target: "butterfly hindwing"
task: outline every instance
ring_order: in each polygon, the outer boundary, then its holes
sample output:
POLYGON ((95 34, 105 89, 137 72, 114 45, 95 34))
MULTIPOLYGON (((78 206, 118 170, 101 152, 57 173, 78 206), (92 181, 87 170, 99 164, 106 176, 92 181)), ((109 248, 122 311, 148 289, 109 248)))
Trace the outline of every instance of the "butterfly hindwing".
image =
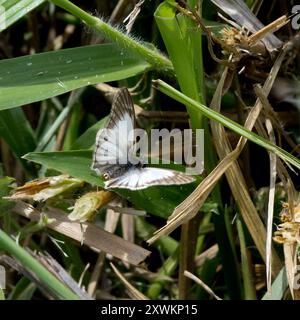
POLYGON ((190 183, 196 180, 194 178, 181 172, 176 171, 167 169, 156 168, 150 167, 136 167, 132 166, 126 173, 114 179, 110 180, 105 183, 105 188, 121 188, 133 190, 139 190, 144 189, 151 186, 160 185, 177 185, 190 183))

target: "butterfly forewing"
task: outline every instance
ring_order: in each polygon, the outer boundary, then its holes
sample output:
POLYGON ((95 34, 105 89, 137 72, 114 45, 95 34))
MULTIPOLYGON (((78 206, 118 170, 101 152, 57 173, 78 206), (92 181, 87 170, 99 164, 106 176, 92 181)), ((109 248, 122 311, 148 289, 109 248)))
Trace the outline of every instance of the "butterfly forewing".
POLYGON ((135 126, 135 119, 133 102, 127 88, 119 90, 115 95, 112 104, 112 110, 106 128, 98 131, 96 138, 96 143, 93 158, 92 168, 99 174, 103 174, 106 177, 105 188, 121 188, 133 190, 137 190, 144 189, 150 186, 159 185, 171 185, 191 183, 196 179, 183 173, 171 170, 147 167, 142 167, 141 163, 133 164, 129 161, 134 158, 134 154, 136 145, 134 132, 135 126))
POLYGON ((100 129, 97 134, 96 139, 95 151, 94 151, 92 167, 98 174, 102 174, 107 168, 109 166, 116 164, 127 164, 129 152, 133 151, 134 139, 134 109, 133 102, 127 88, 121 88, 115 95, 113 99, 111 112, 106 126, 104 129, 100 129))

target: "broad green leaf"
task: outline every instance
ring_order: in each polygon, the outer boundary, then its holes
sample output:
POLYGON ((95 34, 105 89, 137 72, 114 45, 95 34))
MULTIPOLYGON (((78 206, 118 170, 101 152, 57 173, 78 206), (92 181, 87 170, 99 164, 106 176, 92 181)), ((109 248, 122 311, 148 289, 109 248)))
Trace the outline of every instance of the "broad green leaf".
MULTIPOLYGON (((176 186, 162 186, 152 187, 138 191, 119 189, 113 190, 130 201, 138 208, 143 209, 148 212, 161 217, 167 217, 175 209, 173 208, 186 198, 194 189, 197 182, 188 185, 176 186)), ((95 174, 90 168, 92 159, 92 150, 80 150, 78 151, 50 152, 36 153, 30 153, 24 156, 25 159, 41 164, 47 167, 86 181, 91 184, 96 186, 103 187, 104 184, 100 177, 95 174)))
POLYGON ((96 134, 100 128, 104 128, 108 118, 106 117, 96 123, 88 129, 76 140, 72 146, 72 150, 87 149, 92 148, 92 147, 95 143, 96 134))
MULTIPOLYGON (((3 138, 10 147, 17 158, 20 159, 23 155, 27 153, 35 150, 36 146, 36 140, 32 129, 29 122, 24 114, 23 110, 19 109, 12 110, 4 110, 0 111, 0 137, 3 138)), ((26 168, 29 165, 22 161, 22 163, 26 168)))
POLYGON ((69 49, 26 56, 10 59, 0 60, 0 109, 7 109, 42 100, 82 87, 98 83, 118 80, 130 77, 145 71, 149 68, 148 64, 130 54, 123 51, 116 45, 112 44, 102 44, 69 49))
POLYGON ((0 0, 0 32, 4 30, 20 19, 32 10, 34 9, 45 1, 46 0, 0 0))

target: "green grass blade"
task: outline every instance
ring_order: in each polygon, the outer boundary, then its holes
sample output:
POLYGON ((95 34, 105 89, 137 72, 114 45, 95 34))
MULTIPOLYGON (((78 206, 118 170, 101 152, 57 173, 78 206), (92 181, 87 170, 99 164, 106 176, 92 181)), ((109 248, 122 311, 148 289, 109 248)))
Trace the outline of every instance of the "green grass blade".
POLYGON ((63 299, 70 300, 76 300, 80 298, 63 284, 43 266, 34 258, 26 251, 12 240, 9 236, 0 229, 0 244, 1 248, 9 253, 13 256, 25 267, 31 270, 45 285, 58 296, 63 299))
POLYGON ((232 120, 196 101, 188 97, 163 81, 162 80, 158 80, 154 82, 156 88, 170 97, 184 104, 201 111, 205 116, 220 123, 231 130, 253 142, 269 151, 273 152, 283 160, 293 165, 300 170, 300 160, 292 155, 286 151, 275 145, 266 139, 244 128, 244 127, 232 120))
POLYGON ((245 236, 243 228, 243 224, 240 218, 237 218, 237 227, 238 235, 240 243, 241 259, 241 266, 243 278, 244 286, 244 296, 245 300, 255 300, 257 299, 251 267, 251 263, 248 257, 246 242, 245 236))
POLYGON ((44 2, 46 1, 44 0, 1 0, 0 3, 1 8, 0 13, 0 32, 6 29, 14 23, 20 19, 34 9, 44 2))
MULTIPOLYGON (((155 12, 154 16, 165 45, 175 70, 176 76, 182 92, 186 95, 195 100, 204 103, 205 99, 204 94, 204 74, 201 55, 202 53, 202 38, 201 29, 197 27, 193 20, 180 14, 176 14, 176 10, 174 6, 170 6, 166 0, 160 4, 155 12)), ((193 128, 202 128, 202 115, 199 111, 187 106, 193 128)))
POLYGON ((40 140, 35 151, 42 151, 47 145, 51 139, 65 120, 70 113, 77 102, 79 98, 83 91, 83 88, 71 92, 68 102, 61 112, 57 117, 54 122, 49 129, 45 134, 40 140))
MULTIPOLYGON (((70 150, 72 149, 72 145, 77 141, 81 127, 81 123, 83 111, 82 101, 77 101, 72 109, 72 111, 69 117, 68 124, 64 139, 63 144, 62 150, 70 150)), ((74 149, 85 149, 87 148, 82 148, 79 147, 74 149)))
POLYGON ((4 292, 0 287, 0 300, 5 300, 5 296, 4 292))
POLYGON ((111 40, 117 43, 122 48, 126 51, 130 51, 149 63, 153 68, 170 73, 173 73, 173 69, 172 64, 168 58, 167 58, 154 47, 150 48, 151 44, 145 44, 121 32, 116 28, 105 22, 97 17, 91 15, 78 7, 71 2, 67 0, 51 0, 51 2, 57 5, 71 13, 75 16, 79 18, 87 24, 91 28, 96 31, 103 33, 111 40))
POLYGON ((130 77, 145 71, 150 67, 147 63, 123 51, 117 46, 113 44, 98 45, 88 46, 38 54, 3 60, 0 61, 0 110, 7 109, 42 100, 82 87, 102 82, 114 81, 130 77))
POLYGON ((23 276, 17 283, 14 287, 13 289, 10 293, 7 298, 7 300, 27 300, 25 296, 24 295, 24 291, 26 296, 26 294, 27 288, 31 285, 35 285, 30 279, 23 276))
POLYGON ((262 300, 281 300, 283 297, 285 292, 288 287, 288 281, 286 275, 286 271, 285 267, 283 267, 274 281, 272 285, 271 295, 270 296, 268 292, 263 296, 262 300))

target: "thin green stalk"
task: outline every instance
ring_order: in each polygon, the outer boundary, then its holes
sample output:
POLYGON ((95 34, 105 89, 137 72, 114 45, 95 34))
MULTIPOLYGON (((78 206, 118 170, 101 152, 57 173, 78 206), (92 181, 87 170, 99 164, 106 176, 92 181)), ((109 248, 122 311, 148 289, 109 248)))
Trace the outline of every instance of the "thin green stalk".
MULTIPOLYGON (((7 297, 7 300, 31 300, 26 298, 25 296, 29 286, 31 285, 29 284, 33 284, 29 278, 26 278, 24 275, 15 285, 7 297), (25 294, 24 293, 25 291, 25 294)), ((35 288, 36 290, 36 285, 35 288)))
MULTIPOLYGON (((164 263, 157 273, 158 275, 167 276, 172 276, 178 266, 178 262, 179 246, 178 246, 176 250, 172 253, 164 263)), ((166 281, 162 280, 158 280, 152 284, 149 288, 147 292, 147 296, 151 299, 157 299, 162 291, 166 284, 166 281)))
POLYGON ((71 148, 74 143, 78 137, 78 135, 80 127, 80 121, 82 117, 82 105, 79 103, 75 103, 73 110, 67 130, 65 137, 64 136, 63 150, 71 150, 71 148))
POLYGON ((197 241, 195 253, 196 256, 200 254, 203 250, 204 244, 206 237, 206 233, 202 233, 200 232, 211 223, 212 212, 209 212, 205 214, 199 228, 199 235, 197 241))
POLYGON ((4 292, 0 287, 0 300, 5 300, 5 297, 4 292))
MULTIPOLYGON (((153 245, 164 254, 168 256, 172 255, 174 251, 178 248, 178 241, 169 236, 164 236, 159 239, 153 245)), ((147 222, 146 222, 144 218, 139 217, 135 217, 135 222, 136 232, 139 238, 143 239, 147 239, 151 237, 152 236, 156 229, 154 226, 147 222)))
POLYGON ((223 268, 223 272, 227 287, 228 287, 228 291, 230 299, 237 300, 241 299, 241 293, 242 295, 241 289, 240 280, 238 276, 238 265, 237 267, 235 256, 231 246, 230 239, 228 232, 226 228, 225 215, 225 211, 220 214, 214 214, 212 219, 214 223, 215 229, 215 234, 219 249, 219 254, 221 258, 223 268))
POLYGON ((192 283, 191 279, 185 276, 184 273, 186 270, 194 273, 194 265, 195 253, 199 228, 201 216, 199 215, 194 216, 189 222, 182 225, 181 228, 180 246, 179 255, 179 262, 178 285, 178 298, 181 300, 186 300, 191 298, 190 293, 191 295, 191 289, 192 283))
MULTIPOLYGON (((159 251, 168 256, 167 260, 163 263, 162 267, 159 269, 158 274, 164 276, 171 276, 175 271, 178 265, 178 255, 179 245, 177 241, 172 238, 168 236, 164 236, 159 239, 154 245, 159 251)), ((139 237, 143 239, 147 239, 152 235, 155 230, 154 226, 148 223, 141 217, 136 217, 135 222, 136 227, 136 231, 139 237)), ((159 296, 166 283, 166 281, 161 280, 157 278, 150 286, 147 292, 147 296, 151 299, 157 299, 159 296)))
POLYGON ((235 241, 233 231, 231 218, 229 214, 229 210, 228 206, 225 206, 224 213, 225 226, 226 228, 230 246, 231 248, 231 250, 234 256, 234 259, 238 270, 238 260, 237 253, 235 247, 235 241))
POLYGON ((198 102, 188 97, 168 84, 161 80, 157 80, 153 82, 157 89, 179 102, 201 111, 205 116, 211 119, 216 121, 235 132, 269 151, 273 152, 283 160, 293 165, 300 170, 300 160, 295 157, 286 151, 275 145, 266 139, 246 129, 242 126, 234 121, 213 110, 198 102))
POLYGON ((67 0, 51 0, 51 2, 60 7, 71 13, 75 16, 79 18, 87 24, 90 28, 105 34, 108 38, 119 44, 122 47, 127 50, 129 50, 136 54, 140 56, 158 70, 165 71, 169 73, 173 72, 172 64, 169 59, 162 54, 157 50, 152 49, 138 41, 130 37, 109 24, 98 18, 91 15, 78 7, 71 2, 67 0))
MULTIPOLYGON (((180 88, 185 95, 202 104, 205 104, 205 98, 206 94, 205 90, 203 61, 202 50, 202 33, 193 20, 188 17, 178 13, 172 2, 164 1, 157 8, 154 15, 167 50, 173 64, 180 88)), ((233 279, 236 273, 232 272, 236 266, 233 256, 229 254, 226 250, 230 246, 225 227, 224 218, 222 213, 213 220, 219 233, 218 240, 220 251, 224 252, 227 274, 225 274, 226 281, 231 293, 229 295, 233 298, 239 297, 238 287, 233 284, 238 283, 238 279, 233 279)), ((213 147, 207 120, 203 115, 200 110, 186 105, 192 128, 197 129, 201 128, 205 130, 205 141, 204 145, 205 159, 205 167, 208 172, 212 171, 217 161, 213 147)), ((185 242, 181 240, 180 270, 189 269, 193 262, 193 255, 190 250, 194 239, 193 233, 188 230, 192 229, 193 219, 189 224, 188 228, 182 227, 182 235, 185 229, 186 235, 185 242)), ((189 280, 183 274, 183 272, 179 272, 179 294, 180 298, 187 298, 189 290, 189 280)), ((220 212, 222 212, 222 200, 219 185, 217 185, 212 194, 213 201, 218 204, 220 212)), ((195 9, 196 1, 190 0, 187 5, 195 9)), ((201 6, 199 8, 201 12, 201 6)))
POLYGON ((68 300, 77 300, 80 298, 62 283, 32 256, 20 246, 15 243, 7 234, 0 229, 0 247, 4 250, 8 252, 13 256, 25 267, 34 272, 37 277, 46 285, 58 296, 63 299, 68 300))
POLYGON ((244 298, 247 300, 255 300, 257 299, 254 285, 254 281, 252 273, 250 266, 250 262, 248 258, 248 254, 246 244, 245 237, 243 229, 242 221, 238 218, 237 219, 237 229, 240 242, 241 257, 242 269, 242 273, 244 284, 244 298))
POLYGON ((83 88, 73 91, 70 95, 70 97, 68 102, 66 106, 61 112, 52 125, 49 129, 41 139, 37 146, 35 150, 36 152, 41 151, 45 148, 53 136, 66 118, 70 113, 75 105, 77 100, 83 91, 85 89, 83 88))
MULTIPOLYGON (((220 263, 219 258, 218 256, 212 259, 206 259, 204 263, 201 267, 196 270, 195 275, 199 277, 203 282, 211 288, 212 288, 212 290, 215 285, 216 278, 217 276, 217 268, 220 263)), ((202 300, 206 300, 211 299, 209 295, 202 287, 197 285, 195 289, 193 299, 202 300)), ((228 290, 230 293, 230 286, 227 285, 228 290)), ((228 297, 233 298, 231 293, 228 297)))

